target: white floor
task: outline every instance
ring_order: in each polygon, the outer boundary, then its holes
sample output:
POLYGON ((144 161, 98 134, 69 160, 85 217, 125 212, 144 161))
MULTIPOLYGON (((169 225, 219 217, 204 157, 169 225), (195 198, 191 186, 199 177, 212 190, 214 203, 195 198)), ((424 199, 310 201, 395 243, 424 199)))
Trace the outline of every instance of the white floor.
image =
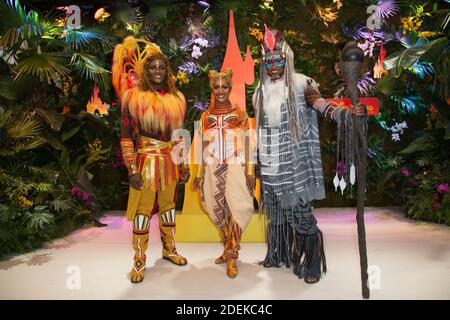
MULTIPOLYGON (((229 299, 361 299, 359 260, 354 209, 316 209, 316 216, 325 238, 325 249, 329 271, 318 284, 309 285, 295 277, 289 268, 265 269, 257 264, 265 256, 265 245, 261 243, 242 243, 239 277, 232 280, 226 277, 224 265, 214 265, 214 259, 221 253, 221 244, 178 243, 178 251, 188 258, 190 264, 180 268, 161 259, 161 246, 157 229, 152 230, 145 281, 137 285, 130 283, 128 273, 132 264, 131 227, 122 215, 115 213, 108 214, 102 221, 109 225, 104 228, 89 227, 48 244, 44 248, 29 254, 10 257, 0 262, 0 299, 229 299)), ((371 299, 450 299, 450 227, 407 220, 397 209, 377 208, 366 208, 366 225, 369 265, 373 265, 371 299)), ((157 223, 153 220, 152 224, 155 228, 157 223)))

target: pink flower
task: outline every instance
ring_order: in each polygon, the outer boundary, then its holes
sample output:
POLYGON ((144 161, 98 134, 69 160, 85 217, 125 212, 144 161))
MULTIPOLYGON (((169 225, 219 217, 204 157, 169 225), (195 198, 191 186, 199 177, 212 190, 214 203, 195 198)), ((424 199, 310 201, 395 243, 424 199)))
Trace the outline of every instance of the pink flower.
POLYGON ((401 173, 404 174, 402 175, 407 177, 410 176, 410 171, 405 167, 404 166, 401 170, 401 173))
POLYGON ((450 190, 448 183, 439 183, 441 184, 437 185, 437 192, 442 194, 445 193, 449 192, 450 190))
POLYGON ((89 198, 89 193, 85 192, 84 193, 83 191, 82 196, 83 201, 87 201, 89 198))
POLYGON ((71 192, 74 196, 75 195, 79 193, 79 189, 77 187, 73 187, 71 190, 71 192))

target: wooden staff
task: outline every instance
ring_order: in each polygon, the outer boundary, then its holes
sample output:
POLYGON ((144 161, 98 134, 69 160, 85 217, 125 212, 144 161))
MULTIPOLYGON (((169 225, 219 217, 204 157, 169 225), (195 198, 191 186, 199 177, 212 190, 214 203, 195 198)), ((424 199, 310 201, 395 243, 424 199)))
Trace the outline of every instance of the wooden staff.
MULTIPOLYGON (((366 116, 359 116, 352 114, 353 128, 353 140, 356 159, 357 185, 357 213, 356 217, 357 223, 361 273, 362 291, 363 298, 367 299, 371 296, 368 286, 368 275, 367 271, 368 267, 364 217, 365 194, 367 179, 367 139, 365 130, 366 116)), ((354 107, 359 101, 357 85, 361 72, 361 68, 364 60, 364 52, 353 41, 346 44, 341 55, 341 73, 345 81, 348 93, 354 107)))

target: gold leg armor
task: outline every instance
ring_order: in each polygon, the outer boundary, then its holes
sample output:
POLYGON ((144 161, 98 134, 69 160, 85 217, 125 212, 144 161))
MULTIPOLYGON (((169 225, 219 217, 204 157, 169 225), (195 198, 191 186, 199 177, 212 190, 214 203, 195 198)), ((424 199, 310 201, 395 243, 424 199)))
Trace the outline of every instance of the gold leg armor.
POLYGON ((162 254, 163 258, 177 265, 182 266, 187 264, 187 259, 177 253, 174 237, 175 237, 175 230, 176 226, 175 219, 175 209, 173 208, 159 213, 159 224, 162 244, 163 244, 162 254))
POLYGON ((240 247, 240 243, 242 232, 240 227, 234 219, 230 217, 228 228, 229 233, 228 234, 228 244, 226 252, 227 262, 227 274, 229 278, 234 278, 238 275, 237 261, 239 254, 240 247))
POLYGON ((132 269, 130 273, 130 278, 132 283, 137 283, 141 282, 144 278, 145 267, 146 261, 146 257, 145 253, 148 247, 149 236, 150 218, 149 216, 141 214, 137 214, 134 220, 133 237, 133 247, 135 252, 134 259, 134 264, 132 269))

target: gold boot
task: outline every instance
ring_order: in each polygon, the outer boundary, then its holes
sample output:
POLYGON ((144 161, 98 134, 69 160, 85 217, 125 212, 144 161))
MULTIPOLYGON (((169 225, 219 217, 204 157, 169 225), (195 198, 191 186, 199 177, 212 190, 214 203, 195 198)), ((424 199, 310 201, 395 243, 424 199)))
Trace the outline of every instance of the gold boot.
POLYGON ((220 228, 219 230, 223 245, 224 245, 224 249, 222 255, 215 260, 215 264, 222 264, 227 262, 226 254, 228 242, 228 229, 226 224, 220 228))
POLYGON ((239 255, 241 235, 241 229, 237 223, 236 223, 232 217, 229 222, 229 238, 227 250, 227 274, 229 278, 234 278, 238 275, 237 260, 239 255))
POLYGON ((137 283, 141 282, 144 278, 145 267, 146 261, 146 257, 145 253, 148 247, 149 235, 149 228, 150 220, 148 216, 142 215, 137 215, 134 222, 133 237, 133 247, 135 252, 134 259, 134 264, 132 269, 130 273, 130 278, 132 283, 137 283))
POLYGON ((187 264, 187 259, 177 253, 174 237, 175 237, 175 230, 176 226, 175 221, 175 209, 170 209, 166 211, 159 214, 159 224, 160 228, 161 240, 163 245, 162 254, 163 258, 177 265, 182 266, 187 264))

